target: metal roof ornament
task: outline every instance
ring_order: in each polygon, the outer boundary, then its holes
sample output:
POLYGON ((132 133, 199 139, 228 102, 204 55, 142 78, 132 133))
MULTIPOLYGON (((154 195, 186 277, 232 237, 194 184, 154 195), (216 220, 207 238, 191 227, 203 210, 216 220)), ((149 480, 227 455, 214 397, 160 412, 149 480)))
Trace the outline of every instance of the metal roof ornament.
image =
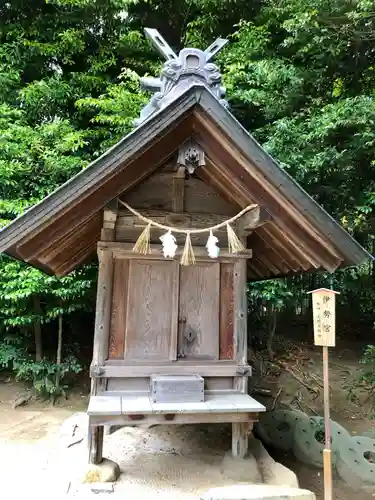
POLYGON ((156 29, 145 28, 146 35, 151 41, 160 54, 166 59, 159 78, 147 77, 141 78, 141 87, 145 90, 152 92, 154 94, 148 104, 141 110, 139 118, 134 121, 134 125, 138 126, 152 114, 166 105, 177 93, 177 89, 182 90, 195 83, 202 83, 217 97, 221 104, 227 107, 228 103, 224 98, 226 90, 221 84, 221 74, 218 66, 209 61, 225 46, 229 40, 218 38, 204 51, 194 48, 185 48, 181 50, 178 57, 156 29))
POLYGON ((180 146, 177 159, 177 165, 184 166, 188 173, 188 174, 192 175, 198 167, 205 165, 205 155, 203 150, 199 143, 197 143, 194 139, 190 139, 180 146))

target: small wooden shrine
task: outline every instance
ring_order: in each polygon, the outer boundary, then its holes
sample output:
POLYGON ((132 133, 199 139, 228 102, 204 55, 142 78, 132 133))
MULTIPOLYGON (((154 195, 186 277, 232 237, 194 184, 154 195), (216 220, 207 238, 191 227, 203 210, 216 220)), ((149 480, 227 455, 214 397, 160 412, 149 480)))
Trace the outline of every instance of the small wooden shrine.
POLYGON ((2 230, 0 234, 0 250, 48 273, 64 276, 98 252, 99 266, 93 357, 91 368, 92 389, 88 412, 90 419, 90 461, 97 463, 102 460, 103 426, 231 422, 233 426, 233 454, 241 458, 246 454, 248 434, 264 407, 247 394, 247 382, 252 370, 247 363, 247 281, 271 278, 299 272, 323 269, 332 272, 341 266, 356 265, 370 258, 367 252, 291 179, 247 132, 229 111, 219 69, 210 61, 227 41, 218 38, 206 51, 185 48, 177 56, 155 29, 145 31, 166 60, 159 79, 143 78, 143 86, 154 94, 142 111, 133 131, 84 170, 2 230))

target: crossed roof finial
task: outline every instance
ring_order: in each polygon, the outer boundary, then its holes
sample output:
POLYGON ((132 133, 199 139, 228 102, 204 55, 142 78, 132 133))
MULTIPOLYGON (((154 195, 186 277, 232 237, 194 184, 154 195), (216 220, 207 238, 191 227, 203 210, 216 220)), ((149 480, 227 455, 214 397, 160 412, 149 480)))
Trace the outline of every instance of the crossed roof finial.
MULTIPOLYGON (((174 59, 178 59, 178 57, 169 45, 159 33, 156 29, 145 28, 145 34, 150 40, 161 55, 165 57, 166 60, 174 59)), ((220 38, 218 38, 203 52, 206 56, 206 62, 209 62, 228 42, 228 40, 220 38)), ((183 50, 189 50, 188 48, 183 50)))
POLYGON ((213 57, 225 46, 229 40, 218 38, 204 51, 194 48, 185 48, 177 55, 156 29, 145 28, 145 34, 151 41, 160 54, 166 59, 159 78, 145 77, 141 79, 142 88, 153 93, 151 100, 141 111, 140 116, 135 122, 135 126, 139 125, 152 114, 159 109, 165 106, 171 99, 178 89, 181 91, 194 83, 203 83, 220 101, 226 107, 228 102, 223 99, 225 95, 225 88, 221 86, 221 74, 218 66, 210 62, 213 57))

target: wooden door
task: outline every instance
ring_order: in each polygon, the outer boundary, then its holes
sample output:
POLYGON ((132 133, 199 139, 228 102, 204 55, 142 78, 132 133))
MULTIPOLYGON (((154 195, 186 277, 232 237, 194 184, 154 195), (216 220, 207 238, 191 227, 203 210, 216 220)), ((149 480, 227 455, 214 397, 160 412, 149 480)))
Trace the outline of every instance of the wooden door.
POLYGON ((220 264, 216 262, 214 263, 198 263, 180 269, 179 325, 178 347, 179 357, 183 359, 201 358, 212 359, 219 359, 219 301, 220 279, 220 264))
POLYGON ((141 260, 130 260, 129 269, 129 282, 128 299, 126 315, 124 359, 129 361, 146 360, 176 360, 177 328, 178 263, 169 261, 141 260))
POLYGON ((149 260, 123 259, 114 260, 114 275, 109 348, 108 357, 113 360, 140 361, 175 361, 179 352, 185 355, 181 359, 198 358, 229 360, 234 359, 234 265, 227 263, 197 263, 188 267, 180 266, 178 262, 149 260), (189 331, 197 337, 189 342, 185 336, 189 331))

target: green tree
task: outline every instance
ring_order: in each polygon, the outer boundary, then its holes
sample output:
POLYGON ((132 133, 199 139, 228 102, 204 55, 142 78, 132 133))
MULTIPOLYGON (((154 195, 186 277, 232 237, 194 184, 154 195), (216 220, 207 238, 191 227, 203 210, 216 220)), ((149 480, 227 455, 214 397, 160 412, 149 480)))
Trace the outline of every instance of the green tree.
MULTIPOLYGON (((138 78, 134 68, 144 71, 141 58, 135 56, 147 44, 139 32, 134 32, 123 20, 124 9, 132 2, 118 1, 35 1, 3 3, 0 9, 0 224, 5 224, 37 202, 88 164, 97 155, 130 130, 132 118, 136 116, 144 98, 139 92, 138 78), (118 97, 118 106, 112 109, 106 108, 107 119, 100 122, 94 100, 107 93, 118 97), (107 121, 111 113, 114 122, 107 121)), ((53 392, 59 380, 55 375, 64 376, 64 370, 77 369, 73 359, 61 359, 61 349, 57 356, 58 366, 54 354, 48 360, 44 355, 41 336, 49 331, 45 325, 50 323, 50 329, 76 311, 92 308, 92 296, 95 285, 95 269, 78 270, 62 280, 48 276, 30 267, 3 256, 0 260, 0 365, 8 367, 13 364, 19 376, 32 379, 39 388, 53 392), (37 363, 33 363, 30 355, 34 350, 37 363)))

